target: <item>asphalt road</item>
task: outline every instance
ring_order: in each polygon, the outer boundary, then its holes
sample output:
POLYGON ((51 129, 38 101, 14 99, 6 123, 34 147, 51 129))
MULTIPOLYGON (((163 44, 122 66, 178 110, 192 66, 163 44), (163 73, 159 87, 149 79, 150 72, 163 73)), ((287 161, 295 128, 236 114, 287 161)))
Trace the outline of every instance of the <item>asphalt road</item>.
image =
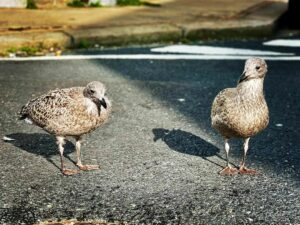
MULTIPOLYGON (((265 83, 265 92, 270 111, 270 123, 267 129, 250 141, 249 155, 247 161, 248 166, 259 170, 262 175, 222 177, 218 173, 225 164, 222 138, 210 127, 210 108, 214 97, 222 88, 234 86, 243 69, 245 59, 189 60, 167 60, 145 59, 141 60, 111 59, 82 60, 34 61, 0 61, 0 135, 15 138, 12 142, 1 141, 0 150, 0 224, 32 224, 40 221, 75 218, 79 220, 100 219, 111 221, 123 221, 135 224, 300 224, 300 176, 300 122, 299 118, 300 106, 300 61, 290 60, 267 60, 269 70, 265 83), (86 137, 86 141, 82 148, 84 163, 97 163, 102 167, 100 171, 84 172, 76 176, 66 177, 59 172, 59 157, 55 139, 38 127, 31 126, 17 120, 17 113, 26 101, 51 89, 74 86, 83 86, 93 80, 100 80, 108 86, 108 95, 113 102, 113 113, 109 122, 86 137)), ((211 46, 232 47, 300 54, 300 48, 263 46, 261 41, 241 42, 220 42, 204 43, 211 46)), ((165 54, 150 52, 151 47, 112 49, 100 51, 79 51, 74 54, 165 54)), ((233 163, 237 166, 242 155, 242 141, 232 139, 230 156, 233 163)), ((72 168, 75 158, 74 143, 71 139, 66 146, 67 165, 72 168)))

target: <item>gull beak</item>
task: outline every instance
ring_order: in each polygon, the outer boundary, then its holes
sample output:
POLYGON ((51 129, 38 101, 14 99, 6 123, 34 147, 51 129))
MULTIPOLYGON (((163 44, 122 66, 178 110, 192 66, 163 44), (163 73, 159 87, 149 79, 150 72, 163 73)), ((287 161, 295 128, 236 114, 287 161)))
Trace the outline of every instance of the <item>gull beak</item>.
POLYGON ((107 104, 104 98, 101 99, 97 98, 93 98, 93 102, 96 104, 98 111, 99 116, 100 116, 101 108, 102 105, 105 109, 107 108, 107 104))
POLYGON ((104 98, 103 97, 100 101, 100 104, 106 109, 107 108, 107 104, 104 98))
POLYGON ((240 77, 238 83, 240 83, 247 79, 246 72, 244 71, 240 77))

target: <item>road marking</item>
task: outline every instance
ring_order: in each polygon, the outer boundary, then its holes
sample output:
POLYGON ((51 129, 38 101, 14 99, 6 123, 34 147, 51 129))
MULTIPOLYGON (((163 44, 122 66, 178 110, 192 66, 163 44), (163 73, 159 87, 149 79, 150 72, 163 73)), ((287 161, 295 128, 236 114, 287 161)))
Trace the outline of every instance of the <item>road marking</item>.
POLYGON ((270 51, 254 50, 249 49, 233 48, 223 47, 203 46, 181 45, 171 45, 173 46, 168 46, 157 48, 152 48, 151 50, 152 52, 169 53, 175 53, 194 54, 215 55, 236 55, 234 56, 241 55, 252 56, 281 55, 295 55, 292 53, 283 53, 270 51))
MULTIPOLYGON (((184 54, 180 55, 174 54, 131 54, 127 55, 73 55, 53 56, 31 57, 27 57, 5 58, 0 58, 0 61, 48 61, 71 60, 89 60, 98 59, 109 60, 107 59, 114 60, 245 60, 254 56, 248 55, 243 56, 225 55, 192 55, 188 54, 188 55, 184 54)), ((271 56, 264 56, 263 59, 271 61, 300 61, 300 56, 277 56, 279 57, 271 56)))
POLYGON ((263 45, 272 46, 276 46, 293 47, 300 47, 300 40, 288 40, 282 39, 278 39, 276 40, 268 41, 263 43, 263 45))

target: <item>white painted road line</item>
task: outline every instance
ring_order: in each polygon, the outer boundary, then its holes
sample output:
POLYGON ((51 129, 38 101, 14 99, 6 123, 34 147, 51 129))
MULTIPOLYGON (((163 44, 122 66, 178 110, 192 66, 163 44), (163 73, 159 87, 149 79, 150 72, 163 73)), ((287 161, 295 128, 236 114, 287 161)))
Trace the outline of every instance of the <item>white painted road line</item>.
POLYGON ((272 46, 276 46, 293 47, 300 47, 300 40, 292 40, 282 39, 278 39, 276 40, 268 41, 263 43, 263 45, 272 46))
MULTIPOLYGON (((189 55, 181 54, 183 55, 169 54, 131 54, 125 55, 73 55, 53 56, 31 57, 27 57, 5 58, 0 58, 0 61, 48 61, 71 60, 89 60, 96 59, 125 60, 245 60, 254 56, 250 55, 241 56, 227 55, 193 55, 187 54, 189 55)), ((262 56, 265 60, 274 61, 300 61, 300 56, 262 56)))
POLYGON ((292 53, 283 53, 270 51, 254 50, 248 49, 234 48, 222 47, 204 46, 182 45, 172 45, 170 46, 155 48, 151 49, 152 52, 169 53, 173 53, 194 54, 215 55, 231 55, 238 56, 236 55, 257 56, 268 55, 272 56, 279 55, 295 55, 292 53))

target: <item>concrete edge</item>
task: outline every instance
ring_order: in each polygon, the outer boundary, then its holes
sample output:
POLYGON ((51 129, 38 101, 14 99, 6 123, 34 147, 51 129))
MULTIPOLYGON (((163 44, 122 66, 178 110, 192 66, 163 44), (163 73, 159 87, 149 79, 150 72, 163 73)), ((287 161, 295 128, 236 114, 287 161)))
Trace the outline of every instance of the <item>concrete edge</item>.
POLYGON ((221 40, 232 39, 236 39, 247 38, 251 39, 258 38, 264 38, 272 36, 276 30, 277 26, 276 26, 275 22, 267 22, 258 24, 253 26, 252 21, 241 21, 238 23, 234 22, 226 24, 229 26, 224 26, 216 27, 213 29, 208 28, 199 26, 200 27, 187 26, 189 27, 184 27, 184 35, 187 40, 199 40, 197 39, 204 40, 217 39, 221 40))
POLYGON ((72 38, 72 43, 73 47, 85 47, 81 45, 91 45, 98 44, 102 46, 106 46, 121 45, 149 43, 160 42, 167 42, 172 41, 177 42, 181 40, 182 36, 182 30, 178 27, 173 25, 167 24, 160 24, 158 25, 139 25, 122 27, 100 28, 94 29, 74 30, 70 30, 66 31, 72 38))
POLYGON ((70 37, 63 32, 56 31, 54 32, 22 32, 14 34, 6 34, 0 35, 0 51, 5 51, 11 48, 32 47, 50 48, 53 47, 62 47, 67 48, 72 46, 70 37))
POLYGON ((269 37, 274 34, 277 28, 278 19, 286 12, 288 5, 282 2, 266 2, 269 4, 261 4, 261 7, 255 10, 256 11, 251 10, 248 14, 244 12, 242 13, 244 14, 242 18, 236 18, 218 22, 213 23, 217 25, 210 24, 210 22, 200 23, 192 23, 185 25, 183 24, 182 26, 184 37, 189 40, 204 39, 229 39, 252 38, 262 38, 269 37))
POLYGON ((238 18, 226 20, 197 22, 185 24, 146 24, 118 27, 109 27, 89 29, 85 29, 71 30, 72 29, 48 32, 23 32, 4 34, 0 34, 0 51, 4 52, 13 47, 17 48, 26 46, 30 46, 46 48, 54 47, 67 48, 82 48, 93 47, 96 43, 100 46, 119 46, 131 44, 143 44, 169 42, 177 42, 185 40, 229 39, 252 38, 270 37, 276 31, 278 18, 287 10, 287 4, 280 2, 273 2, 271 3, 262 5, 259 9, 244 15, 239 20, 238 18))

